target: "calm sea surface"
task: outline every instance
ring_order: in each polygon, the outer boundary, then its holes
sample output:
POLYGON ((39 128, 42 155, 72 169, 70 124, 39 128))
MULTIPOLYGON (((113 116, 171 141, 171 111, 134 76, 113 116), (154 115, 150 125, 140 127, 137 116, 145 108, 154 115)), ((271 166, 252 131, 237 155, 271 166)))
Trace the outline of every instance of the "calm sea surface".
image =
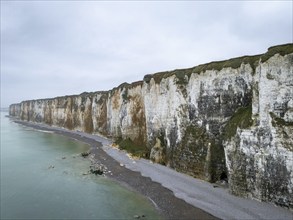
POLYGON ((134 215, 145 215, 144 219, 155 219, 159 218, 157 211, 152 207, 150 201, 144 197, 129 190, 101 176, 87 175, 81 175, 88 171, 90 163, 87 159, 83 158, 77 155, 89 149, 88 145, 73 140, 63 136, 39 131, 13 123, 6 116, 8 112, 1 112, 1 189, 0 193, 1 197, 1 219, 134 219, 134 215))

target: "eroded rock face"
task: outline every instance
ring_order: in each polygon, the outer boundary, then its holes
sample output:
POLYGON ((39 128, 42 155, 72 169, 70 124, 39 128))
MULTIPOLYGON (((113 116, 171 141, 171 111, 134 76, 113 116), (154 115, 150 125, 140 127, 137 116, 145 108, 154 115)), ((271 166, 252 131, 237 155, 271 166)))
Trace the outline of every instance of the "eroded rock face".
POLYGON ((165 72, 145 76, 143 81, 130 84, 125 83, 110 91, 104 92, 85 93, 78 95, 39 100, 25 101, 19 104, 10 105, 10 115, 18 117, 23 120, 38 122, 66 128, 105 135, 117 139, 129 139, 133 145, 144 146, 148 149, 148 157, 158 163, 164 164, 184 173, 213 182, 228 177, 230 190, 234 194, 266 201, 271 201, 279 205, 293 208, 292 190, 293 186, 293 44, 271 47, 266 54, 248 57, 242 57, 220 62, 215 62, 188 69, 165 72))
POLYGON ((253 87, 252 112, 253 125, 249 128, 243 129, 238 128, 236 134, 229 140, 224 143, 230 179, 230 189, 234 194, 247 196, 257 198, 261 200, 268 200, 282 206, 293 207, 293 140, 292 135, 293 129, 292 110, 293 88, 293 54, 285 56, 276 55, 265 62, 260 64, 256 69, 256 73, 253 79, 253 84, 258 86, 253 87))

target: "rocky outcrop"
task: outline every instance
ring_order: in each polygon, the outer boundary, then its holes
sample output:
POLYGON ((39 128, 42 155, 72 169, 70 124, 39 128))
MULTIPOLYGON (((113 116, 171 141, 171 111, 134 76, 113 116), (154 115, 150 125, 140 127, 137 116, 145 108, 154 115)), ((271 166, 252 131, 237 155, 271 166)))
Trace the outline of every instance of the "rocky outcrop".
POLYGON ((54 126, 108 136, 128 144, 133 150, 137 149, 144 156, 158 163, 164 164, 184 173, 213 182, 228 177, 230 190, 234 194, 266 201, 270 201, 282 206, 293 208, 293 138, 293 43, 269 48, 268 52, 261 55, 240 57, 224 61, 210 63, 187 69, 183 69, 147 75, 141 81, 130 84, 125 83, 109 91, 103 92, 83 93, 79 95, 27 101, 10 106, 10 114, 23 120, 44 123, 54 126))

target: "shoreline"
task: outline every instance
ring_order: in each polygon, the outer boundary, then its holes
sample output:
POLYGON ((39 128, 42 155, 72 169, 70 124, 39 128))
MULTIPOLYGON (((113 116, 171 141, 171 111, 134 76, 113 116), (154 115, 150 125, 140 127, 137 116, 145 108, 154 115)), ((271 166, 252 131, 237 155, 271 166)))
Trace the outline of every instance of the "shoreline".
MULTIPOLYGON (((46 131, 65 136, 84 143, 88 144, 90 147, 88 159, 93 163, 100 164, 104 166, 110 171, 103 174, 106 177, 126 188, 142 195, 148 199, 163 219, 209 219, 213 220, 220 219, 208 213, 187 203, 181 199, 176 197, 171 190, 167 189, 159 183, 153 181, 148 177, 142 176, 139 172, 128 169, 124 164, 120 163, 105 152, 102 145, 106 142, 111 143, 104 139, 102 144, 101 142, 88 137, 86 133, 67 130, 55 127, 51 127, 46 125, 12 119, 16 123, 33 128, 37 130, 46 131)), ((94 175, 93 173, 88 175, 94 175)))
POLYGON ((103 137, 82 132, 69 130, 57 127, 52 127, 48 125, 18 120, 11 118, 14 122, 40 130, 44 130, 49 131, 72 138, 85 143, 89 144, 91 153, 89 158, 92 162, 104 165, 110 172, 106 172, 105 176, 136 192, 141 194, 149 199, 157 209, 163 218, 168 219, 264 219, 293 219, 293 212, 275 205, 254 200, 237 197, 229 194, 227 189, 217 187, 213 184, 200 180, 191 177, 161 165, 152 163, 148 160, 142 159, 134 159, 128 156, 125 152, 110 146, 111 141, 103 137))

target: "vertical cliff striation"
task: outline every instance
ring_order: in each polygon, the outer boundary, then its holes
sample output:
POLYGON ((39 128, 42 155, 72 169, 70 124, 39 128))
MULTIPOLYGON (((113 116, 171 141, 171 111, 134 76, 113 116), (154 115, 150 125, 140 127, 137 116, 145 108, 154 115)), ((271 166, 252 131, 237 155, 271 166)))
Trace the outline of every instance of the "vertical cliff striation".
POLYGON ((23 120, 48 124, 54 126, 108 136, 119 142, 121 146, 137 155, 149 158, 158 163, 164 164, 184 173, 212 182, 228 178, 230 191, 234 194, 271 202, 293 209, 293 88, 293 43, 269 48, 267 53, 254 56, 246 56, 218 62, 214 62, 187 69, 183 69, 146 75, 142 81, 129 84, 125 83, 109 91, 102 92, 84 93, 79 95, 59 97, 50 99, 24 101, 10 106, 10 115, 23 120))

